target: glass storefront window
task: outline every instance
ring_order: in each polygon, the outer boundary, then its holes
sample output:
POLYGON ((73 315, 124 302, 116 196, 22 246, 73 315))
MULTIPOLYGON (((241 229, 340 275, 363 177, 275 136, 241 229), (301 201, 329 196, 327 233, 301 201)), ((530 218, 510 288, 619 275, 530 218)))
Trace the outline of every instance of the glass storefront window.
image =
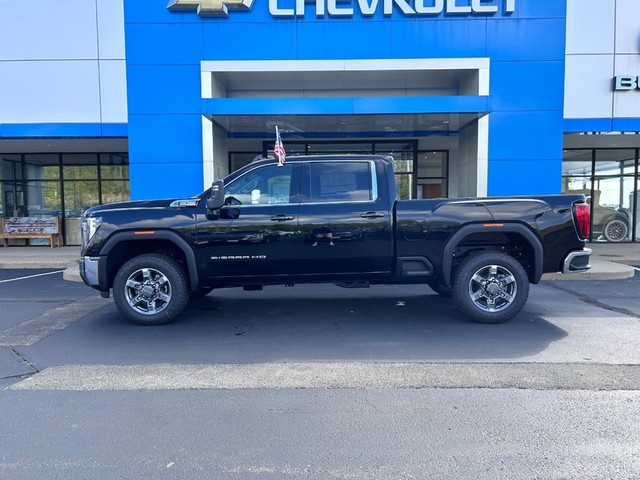
POLYGON ((417 198, 422 199, 443 198, 447 196, 446 185, 446 181, 442 179, 418 179, 417 192, 417 198))
POLYGON ((98 179, 98 155, 94 154, 63 154, 63 176, 64 180, 83 180, 98 179))
POLYGON ((128 156, 121 154, 100 154, 100 178, 104 180, 128 180, 129 178, 128 156))
MULTIPOLYGON (((80 244, 79 231, 80 216, 86 208, 103 203, 126 201, 130 199, 128 153, 76 153, 0 154, 0 215, 11 216, 60 216, 64 219, 65 242, 68 246, 80 244)), ((31 240, 29 244, 38 244, 38 240, 31 240)))
POLYGON ((60 159, 58 154, 29 154, 25 156, 25 172, 27 180, 58 180, 60 177, 60 169, 59 167, 60 159))
POLYGON ((39 215, 44 216, 61 216, 61 200, 60 183, 56 181, 29 181, 27 184, 27 200, 28 198, 27 211, 29 216, 39 215))
POLYGON ((375 144, 375 154, 386 155, 392 155, 396 157, 407 158, 413 159, 414 155, 414 143, 412 142, 392 143, 380 142, 375 144))
POLYGON ((397 173, 412 173, 413 171, 413 161, 411 160, 394 159, 394 171, 397 173))
POLYGON ((591 207, 591 241, 618 242, 631 241, 635 227, 637 235, 638 212, 634 211, 637 176, 637 151, 633 149, 599 149, 595 150, 566 150, 563 163, 562 192, 584 194, 591 207))
POLYGON ((631 240, 632 231, 632 216, 631 206, 633 202, 632 194, 634 181, 634 177, 611 177, 607 178, 596 178, 594 184, 593 195, 591 203, 592 213, 592 241, 622 242, 631 240))
POLYGON ((413 176, 410 174, 395 174, 395 182, 399 200, 407 200, 412 198, 413 184, 413 176))
POLYGON ((235 152, 230 154, 230 168, 229 172, 233 172, 251 163, 257 156, 256 154, 252 152, 251 153, 235 152))
MULTIPOLYGON (((309 143, 307 148, 310 155, 321 154, 339 154, 347 152, 354 153, 371 154, 373 151, 373 144, 368 142, 360 143, 342 143, 338 142, 336 143, 309 143)), ((298 147, 302 147, 300 153, 304 154, 304 144, 296 146, 298 147)), ((285 141, 285 148, 289 154, 289 148, 285 141)))
POLYGON ((635 150, 626 149, 606 150, 601 149, 596 151, 595 175, 633 175, 635 171, 635 150))
POLYGON ((577 176, 592 175, 592 160, 593 154, 592 150, 565 150, 563 153, 563 163, 562 176, 577 176))
POLYGON ((124 181, 102 181, 102 204, 106 204, 111 203, 127 201, 130 199, 129 180, 124 181))
POLYGON ((23 216, 27 215, 25 200, 24 184, 21 182, 4 182, 3 189, 3 209, 6 216, 23 216))
POLYGON ((421 152, 418 157, 418 177, 445 177, 447 169, 447 152, 421 152))
POLYGON ((5 180, 20 180, 23 178, 22 169, 22 161, 20 155, 14 155, 2 154, 0 157, 0 179, 5 180))
POLYGON ((64 186, 65 212, 65 217, 80 217, 84 211, 88 208, 99 204, 98 185, 98 181, 65 181, 64 186))
POLYGON ((63 166, 63 176, 65 181, 70 180, 79 180, 98 179, 97 168, 97 164, 92 166, 63 166))
POLYGON ((591 187, 592 181, 591 177, 581 176, 574 177, 564 177, 562 180, 562 193, 569 194, 583 194, 589 196, 591 195, 591 187))

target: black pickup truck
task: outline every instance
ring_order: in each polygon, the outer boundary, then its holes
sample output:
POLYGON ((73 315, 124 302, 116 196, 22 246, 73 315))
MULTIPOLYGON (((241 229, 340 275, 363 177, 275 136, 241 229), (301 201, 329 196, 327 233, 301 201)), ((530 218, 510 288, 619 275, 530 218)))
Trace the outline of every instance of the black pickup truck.
POLYGON ((399 201, 397 197, 392 158, 381 156, 342 156, 290 157, 282 167, 274 160, 260 160, 240 169, 195 198, 131 202, 97 206, 85 211, 82 227, 83 246, 80 271, 85 283, 108 297, 111 289, 118 309, 133 322, 147 326, 168 323, 182 312, 190 297, 202 296, 217 288, 230 287, 259 290, 268 285, 323 282, 354 288, 378 284, 425 284, 441 295, 453 296, 464 313, 472 320, 487 323, 501 323, 515 316, 526 304, 530 283, 538 283, 545 272, 578 272, 588 270, 591 251, 584 246, 589 233, 590 211, 583 195, 498 198, 472 198, 399 201))

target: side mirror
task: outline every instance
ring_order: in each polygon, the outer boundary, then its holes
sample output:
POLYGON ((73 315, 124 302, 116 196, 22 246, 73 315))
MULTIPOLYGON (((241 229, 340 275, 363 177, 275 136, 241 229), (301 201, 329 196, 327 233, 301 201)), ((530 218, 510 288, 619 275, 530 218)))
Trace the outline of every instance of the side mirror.
POLYGON ((211 194, 209 198, 206 203, 206 207, 208 211, 212 211, 219 210, 223 206, 224 200, 224 180, 216 180, 212 185, 211 190, 211 194))

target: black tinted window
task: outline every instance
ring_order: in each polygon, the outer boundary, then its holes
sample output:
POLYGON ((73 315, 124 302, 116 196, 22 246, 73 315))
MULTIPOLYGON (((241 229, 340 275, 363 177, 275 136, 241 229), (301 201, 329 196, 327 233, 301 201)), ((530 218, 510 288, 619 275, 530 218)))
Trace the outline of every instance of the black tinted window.
POLYGON ((310 163, 310 202, 334 202, 357 201, 368 201, 373 200, 372 183, 370 164, 366 162, 334 162, 330 163, 310 163))

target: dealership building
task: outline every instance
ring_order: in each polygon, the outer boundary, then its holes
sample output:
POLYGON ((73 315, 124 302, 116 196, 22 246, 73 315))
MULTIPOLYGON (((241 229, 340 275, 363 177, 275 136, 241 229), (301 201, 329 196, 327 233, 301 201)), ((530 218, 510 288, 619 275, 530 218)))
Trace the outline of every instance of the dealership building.
POLYGON ((400 198, 415 198, 584 193, 592 204, 592 241, 636 241, 640 236, 637 193, 640 142, 640 1, 636 0, 58 0, 0 1, 0 216, 60 216, 67 245, 79 244, 79 217, 87 206, 131 199, 186 197, 198 194, 216 180, 260 157, 271 155, 278 125, 287 154, 382 154, 394 157, 400 198))

